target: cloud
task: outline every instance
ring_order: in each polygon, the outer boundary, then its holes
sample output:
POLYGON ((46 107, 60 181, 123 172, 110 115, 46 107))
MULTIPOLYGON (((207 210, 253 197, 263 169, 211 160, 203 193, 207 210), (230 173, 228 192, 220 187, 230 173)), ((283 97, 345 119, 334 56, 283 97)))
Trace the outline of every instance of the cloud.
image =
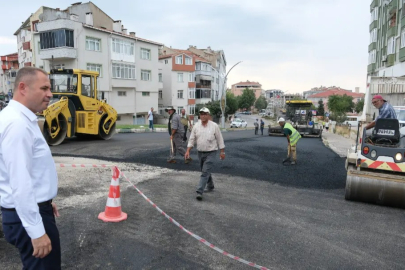
POLYGON ((0 37, 0 45, 12 45, 10 44, 16 45, 17 43, 16 39, 15 37, 1 36, 0 37))

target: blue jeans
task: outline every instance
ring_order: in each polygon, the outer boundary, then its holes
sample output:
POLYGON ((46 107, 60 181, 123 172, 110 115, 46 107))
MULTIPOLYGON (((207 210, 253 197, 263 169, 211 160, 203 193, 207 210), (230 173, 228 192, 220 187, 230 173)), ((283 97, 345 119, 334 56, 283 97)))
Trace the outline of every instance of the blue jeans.
POLYGON ((52 270, 61 269, 61 253, 59 232, 56 226, 55 218, 53 213, 53 209, 51 204, 48 205, 40 206, 39 209, 45 229, 46 233, 51 240, 52 250, 47 256, 41 259, 32 256, 33 250, 31 239, 24 228, 16 211, 2 210, 2 215, 3 231, 7 242, 15 246, 19 251, 23 266, 23 270, 27 269, 52 270))
POLYGON ((149 129, 153 129, 152 130, 154 129, 153 124, 153 120, 149 120, 149 129))

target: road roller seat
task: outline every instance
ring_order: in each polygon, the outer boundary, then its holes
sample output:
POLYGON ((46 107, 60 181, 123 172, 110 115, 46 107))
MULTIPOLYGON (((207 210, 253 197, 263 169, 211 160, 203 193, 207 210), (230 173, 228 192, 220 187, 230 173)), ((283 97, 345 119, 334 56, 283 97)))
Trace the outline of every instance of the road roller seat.
POLYGON ((376 122, 373 132, 372 130, 372 135, 371 139, 374 143, 381 144, 391 144, 391 145, 400 143, 399 142, 401 137, 399 127, 399 123, 398 119, 381 118, 376 120, 376 122))

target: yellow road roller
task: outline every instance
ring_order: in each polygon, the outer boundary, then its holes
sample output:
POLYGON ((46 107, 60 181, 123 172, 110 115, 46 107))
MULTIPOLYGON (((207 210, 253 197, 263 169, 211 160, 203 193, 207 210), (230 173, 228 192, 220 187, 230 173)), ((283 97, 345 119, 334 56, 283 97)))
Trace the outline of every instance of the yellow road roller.
POLYGON ((378 115, 378 111, 371 106, 371 93, 376 94, 384 90, 378 82, 380 78, 372 78, 366 93, 363 114, 359 120, 357 135, 356 146, 348 151, 346 163, 347 175, 345 193, 345 199, 349 200, 395 207, 401 208, 405 208, 405 126, 401 126, 398 119, 377 119, 375 127, 369 130, 365 129, 366 123, 370 122, 378 115))
POLYGON ((97 83, 98 72, 76 69, 52 69, 49 75, 53 97, 50 104, 47 109, 38 114, 38 123, 48 144, 53 146, 58 145, 63 142, 66 137, 90 135, 96 136, 104 140, 110 139, 115 133, 115 127, 117 119, 117 111, 102 98, 98 98, 97 83))

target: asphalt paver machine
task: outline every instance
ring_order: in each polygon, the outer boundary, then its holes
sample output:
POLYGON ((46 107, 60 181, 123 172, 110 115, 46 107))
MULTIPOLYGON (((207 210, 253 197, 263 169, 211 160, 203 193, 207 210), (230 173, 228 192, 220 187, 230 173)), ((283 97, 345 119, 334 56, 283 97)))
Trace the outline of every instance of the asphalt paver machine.
MULTIPOLYGON (((312 118, 312 109, 311 111, 312 102, 307 100, 291 100, 286 102, 286 120, 290 122, 297 131, 304 137, 316 137, 318 138, 322 136, 322 130, 318 123, 313 123, 313 125, 309 125, 309 123, 312 118)), ((268 132, 269 136, 283 136, 282 128, 278 125, 272 126, 269 125, 268 132)))

